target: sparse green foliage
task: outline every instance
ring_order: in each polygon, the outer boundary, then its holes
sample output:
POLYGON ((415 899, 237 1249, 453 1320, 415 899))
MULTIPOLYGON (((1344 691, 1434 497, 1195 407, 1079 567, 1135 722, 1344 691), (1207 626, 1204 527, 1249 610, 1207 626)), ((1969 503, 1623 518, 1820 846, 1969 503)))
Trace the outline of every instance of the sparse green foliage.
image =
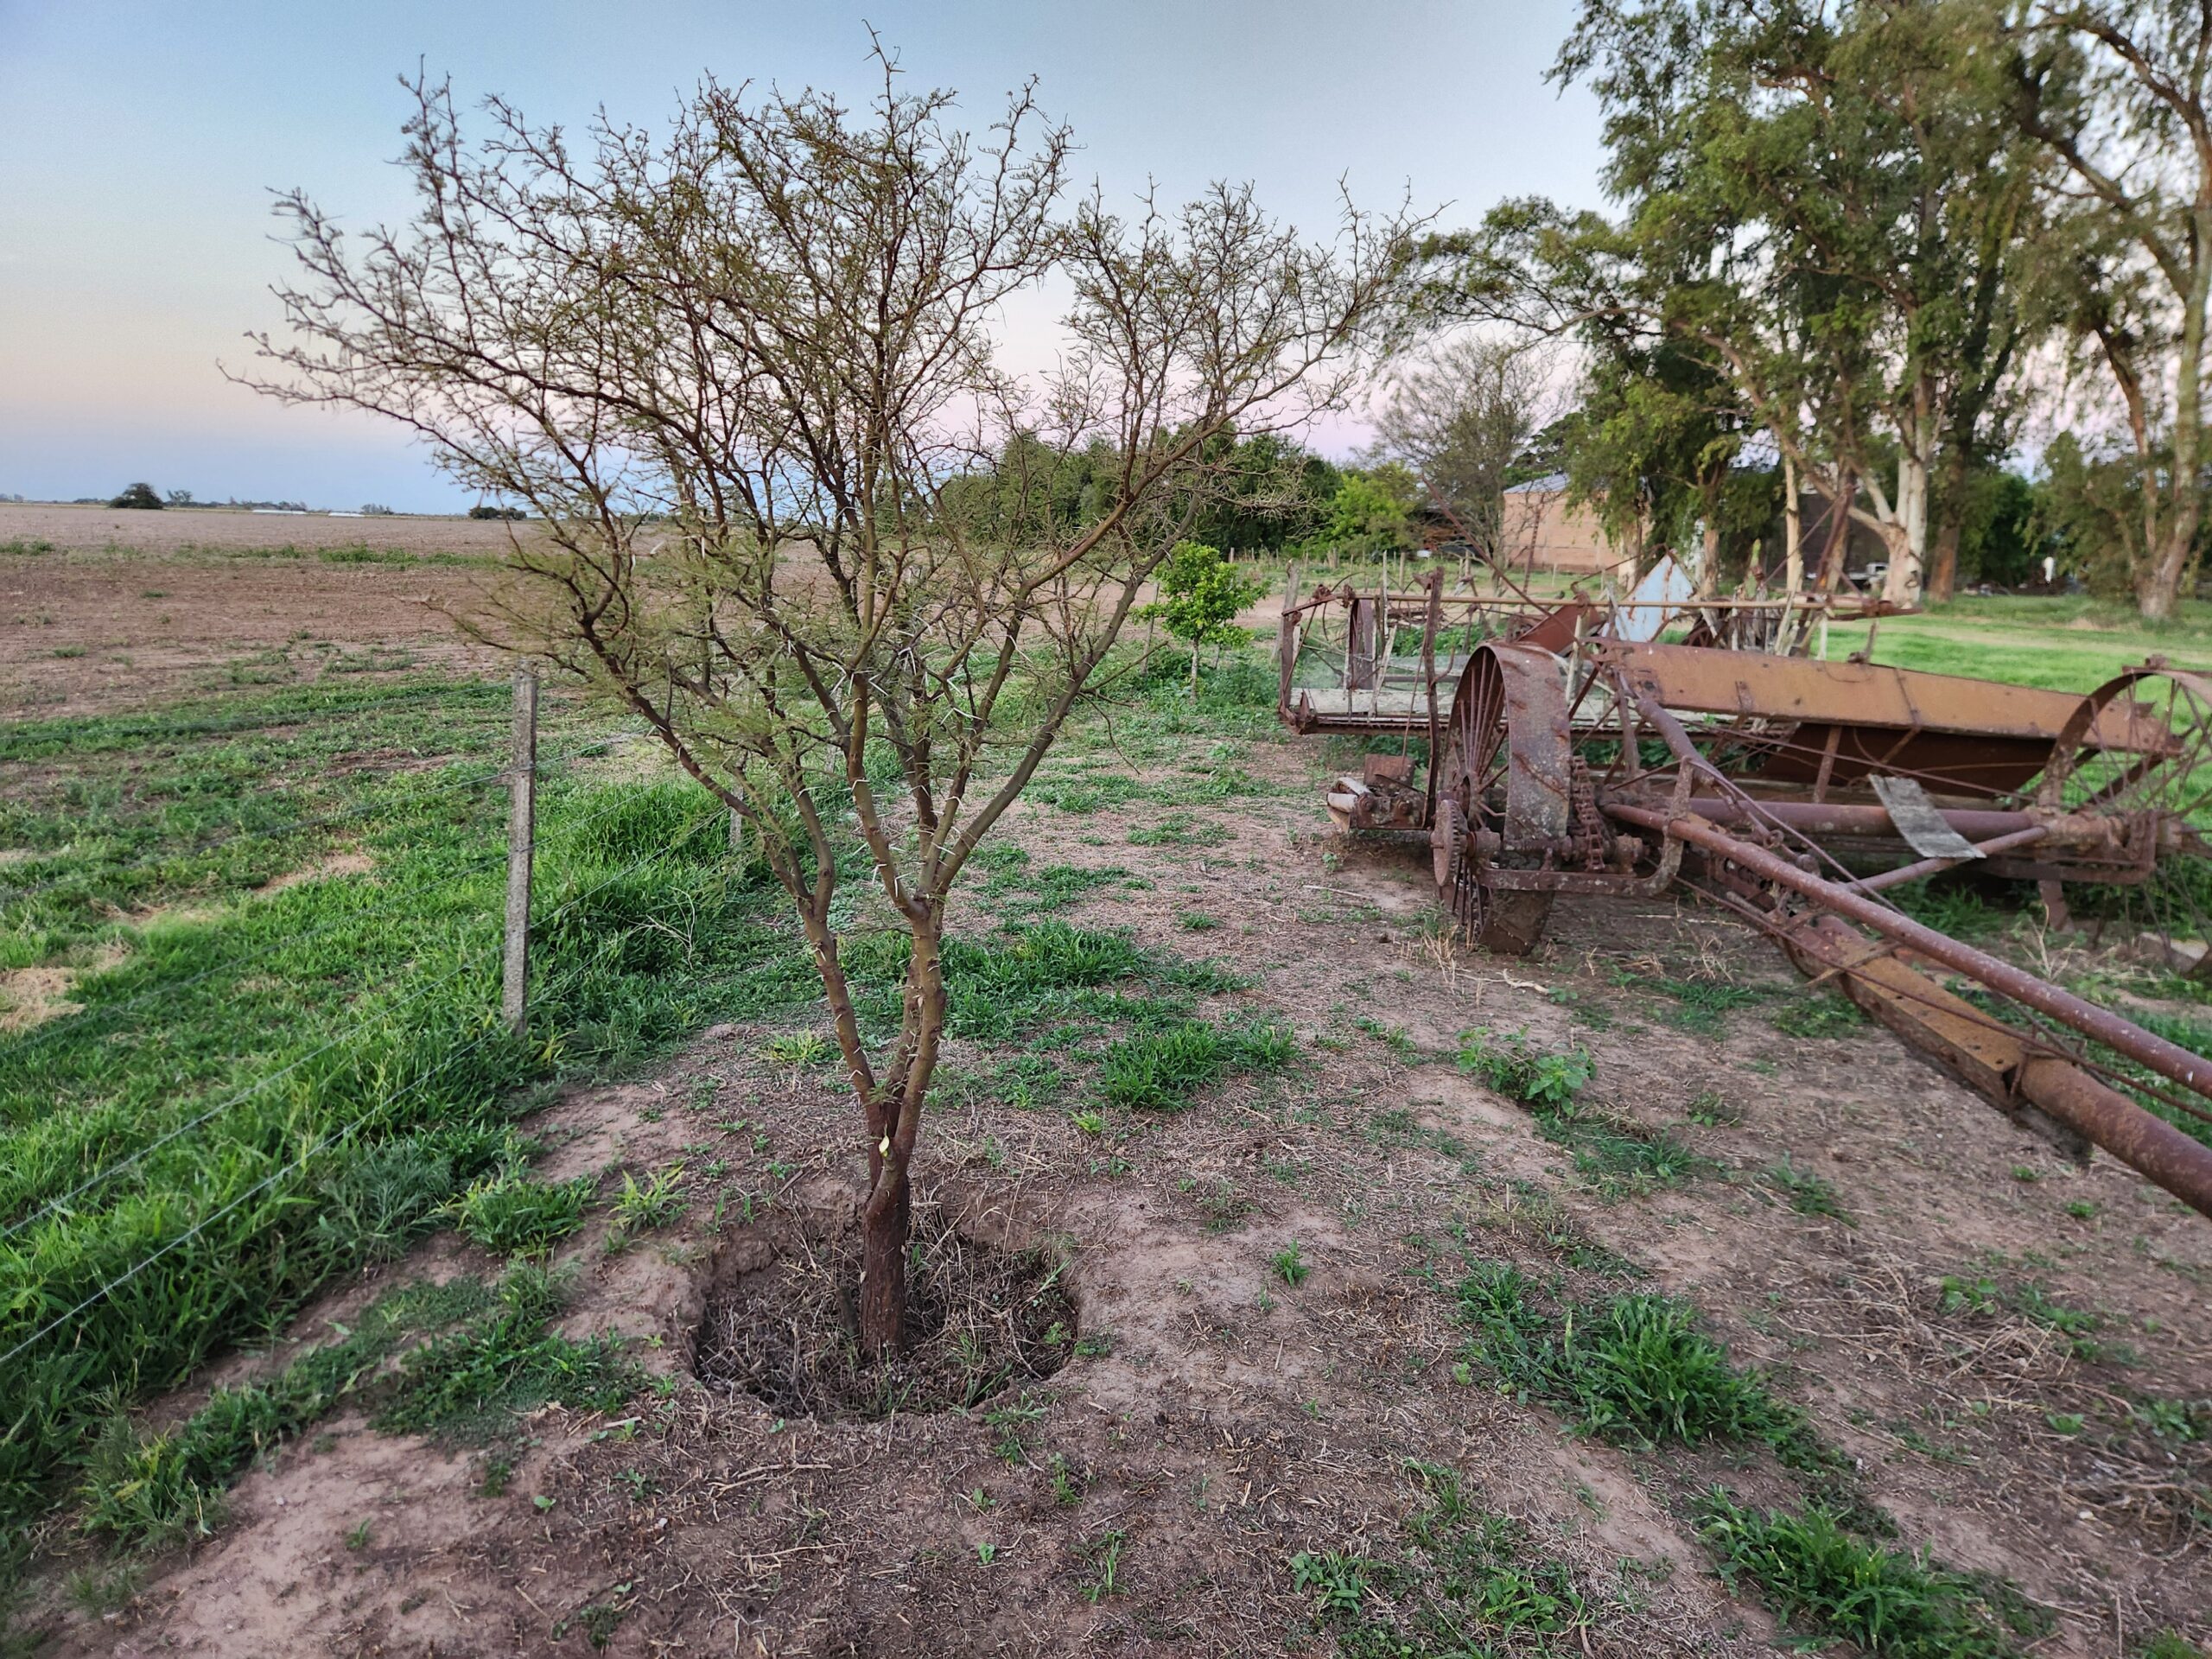
POLYGON ((500 1254, 541 1256, 581 1226, 596 1185, 595 1179, 586 1175, 557 1184, 543 1183, 521 1173, 503 1173, 476 1183, 454 1205, 459 1230, 474 1242, 500 1254))
POLYGON ((1816 1505, 1802 1512, 1755 1513, 1717 1489, 1697 1507, 1700 1533, 1732 1584, 1739 1576, 1755 1585, 1778 1615, 1820 1637, 1848 1639, 1879 1659, 2011 1659, 2023 1652, 2021 1639, 2043 1634, 2050 1619, 2008 1586, 1941 1567, 1927 1556, 1906 1554, 1853 1535, 1834 1513, 1816 1505))
POLYGON ((1294 1287, 1302 1284, 1310 1273, 1310 1267, 1303 1259, 1300 1243, 1294 1240, 1271 1258, 1271 1264, 1277 1277, 1287 1285, 1294 1287))
POLYGON ((1314 1598, 1316 1623, 1335 1637, 1340 1653, 1365 1659, 1564 1651, 1541 1640, 1573 1631, 1589 1619, 1592 1610, 1570 1567, 1536 1553, 1525 1527, 1509 1517, 1479 1509, 1462 1494, 1457 1473, 1436 1465, 1409 1460, 1406 1469, 1418 1492, 1418 1507, 1402 1522, 1402 1544, 1389 1556, 1301 1552, 1288 1562, 1294 1586, 1314 1598))
POLYGON ((1797 1168, 1787 1155, 1764 1173, 1766 1180, 1785 1197, 1792 1209, 1801 1214, 1827 1217, 1847 1222, 1849 1219, 1832 1184, 1815 1172, 1797 1168))
POLYGON ((1536 1049, 1523 1029, 1501 1036, 1484 1028, 1463 1034, 1458 1060, 1460 1071, 1481 1077, 1499 1092, 1531 1107, 1556 1111, 1570 1106, 1594 1074, 1594 1064, 1588 1052, 1579 1047, 1554 1052, 1536 1049))
POLYGON ((678 1160, 655 1172, 643 1185, 639 1183, 632 1173, 625 1171, 622 1189, 613 1204, 612 1226, 625 1234, 666 1226, 681 1217, 687 1203, 682 1192, 687 1180, 686 1165, 678 1160))
POLYGON ((1818 991, 1796 998, 1772 1014, 1770 1023, 1787 1035, 1812 1039, 1847 1038, 1864 1027, 1866 1018, 1848 1000, 1832 991, 1818 991))

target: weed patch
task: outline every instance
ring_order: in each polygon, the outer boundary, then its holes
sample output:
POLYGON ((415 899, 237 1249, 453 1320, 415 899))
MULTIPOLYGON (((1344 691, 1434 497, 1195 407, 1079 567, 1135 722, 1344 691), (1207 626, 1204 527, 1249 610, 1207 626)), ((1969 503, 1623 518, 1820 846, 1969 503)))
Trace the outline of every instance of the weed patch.
POLYGON ((1578 1096, 1594 1075, 1594 1065, 1586 1050, 1544 1051, 1532 1044, 1523 1030, 1500 1036, 1483 1028, 1463 1035, 1458 1061, 1461 1072, 1480 1076, 1495 1089, 1529 1106, 1544 1138, 1573 1152, 1578 1173, 1602 1196, 1611 1199, 1675 1186, 1714 1166, 1667 1131, 1649 1129, 1615 1112, 1579 1103, 1578 1096))
POLYGON ((473 1242, 503 1255, 540 1256, 580 1228, 597 1184, 588 1175, 559 1184, 543 1183, 516 1172, 494 1176, 471 1187, 453 1206, 458 1229, 473 1242))
POLYGON ((1844 996, 1832 991, 1816 991, 1796 998, 1770 1015, 1770 1025, 1786 1035, 1810 1039, 1840 1039, 1854 1034, 1867 1024, 1866 1017, 1844 996))
POLYGON ((1786 1154, 1781 1161, 1765 1171, 1764 1179, 1789 1203, 1790 1208, 1800 1214, 1831 1217, 1848 1223, 1849 1219, 1832 1184, 1817 1173, 1796 1167, 1786 1154))
POLYGON ((1476 1506, 1463 1495, 1457 1474, 1436 1465, 1413 1461, 1407 1467, 1419 1495, 1419 1507, 1402 1521, 1401 1548, 1388 1556, 1301 1552, 1288 1560, 1294 1586, 1313 1597, 1315 1625, 1335 1637, 1339 1652, 1354 1659, 1392 1659, 1408 1655, 1495 1656, 1576 1650, 1545 1639, 1565 1637, 1592 1622, 1592 1604, 1567 1565, 1537 1553, 1522 1523, 1476 1506))
POLYGON ((1567 1304, 1550 1311, 1535 1283, 1510 1264, 1477 1264, 1457 1287, 1461 1318, 1473 1328, 1472 1355, 1489 1366, 1505 1387, 1552 1403, 1588 1433, 1637 1445, 1750 1441, 1768 1444, 1791 1466, 1818 1468, 1829 1461, 1801 1411, 1774 1399, 1758 1376, 1737 1370, 1725 1349, 1698 1330, 1696 1311, 1687 1303, 1652 1294, 1618 1296, 1603 1304, 1567 1304))
POLYGON ((2011 1659, 2023 1651, 2021 1642, 2049 1630, 2050 1618, 2008 1585, 1942 1567, 1926 1555, 1904 1554, 1853 1536, 1834 1513, 1815 1505, 1800 1512, 1754 1513, 1717 1489, 1696 1507, 1694 1517, 1726 1582, 1748 1580, 1777 1615, 1818 1638, 1849 1640, 1881 1659, 2011 1659))
POLYGON ((1098 1068, 1096 1084, 1102 1096, 1111 1103, 1139 1110, 1166 1112, 1185 1110, 1197 1094, 1234 1071, 1279 1069, 1296 1054, 1295 1037, 1286 1028, 1268 1023, 1218 1026, 1199 1020, 1186 1020, 1160 1030, 1140 1032, 1119 1039, 1108 1048, 1098 1068))
POLYGON ((502 1427, 516 1411, 549 1401, 612 1408, 633 1391, 641 1376, 611 1338, 579 1345, 544 1333, 543 1326, 560 1305, 556 1287, 536 1269, 518 1268, 496 1291, 470 1279, 403 1286, 371 1303, 340 1340, 308 1350, 272 1378, 219 1389, 184 1423, 161 1435, 143 1436, 119 1413, 92 1446, 81 1489, 84 1530, 126 1544, 153 1547, 212 1531, 219 1518, 224 1490, 241 1470, 292 1439, 346 1397, 379 1402, 375 1420, 379 1427, 437 1432, 465 1426, 480 1432, 502 1427), (391 1371, 387 1363, 410 1340, 428 1335, 434 1339, 391 1371))
POLYGON ((1665 1001, 1655 1006, 1659 1018, 1666 1023, 1697 1035, 1715 1038, 1726 1035, 1725 1013, 1762 1000, 1767 994, 1764 990, 1709 980, 1682 980, 1662 975, 1617 973, 1614 983, 1656 995, 1665 1001))

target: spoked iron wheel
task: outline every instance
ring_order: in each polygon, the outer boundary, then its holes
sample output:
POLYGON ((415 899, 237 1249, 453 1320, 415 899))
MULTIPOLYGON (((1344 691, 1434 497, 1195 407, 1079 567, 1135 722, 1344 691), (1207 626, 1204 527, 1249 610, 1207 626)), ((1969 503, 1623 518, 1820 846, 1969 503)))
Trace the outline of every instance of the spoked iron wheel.
MULTIPOLYGON (((2114 820, 2124 842, 2115 852, 2110 880, 2100 881, 2093 866, 2075 878, 2085 912, 2099 930, 2151 935, 2167 950, 2212 941, 2212 679, 2177 671, 2147 667, 2130 671, 2093 692, 2062 732, 2036 790, 2038 805, 2114 820)), ((2199 955, 2197 972, 2212 966, 2212 950, 2199 955)))
POLYGON ((1440 899, 1469 940, 1496 954, 1526 955, 1540 938, 1551 906, 1551 894, 1500 890, 1484 880, 1503 838, 1505 773, 1508 762, 1505 689, 1492 659, 1478 652, 1461 678, 1444 736, 1442 754, 1437 758, 1437 807, 1430 839, 1440 899))

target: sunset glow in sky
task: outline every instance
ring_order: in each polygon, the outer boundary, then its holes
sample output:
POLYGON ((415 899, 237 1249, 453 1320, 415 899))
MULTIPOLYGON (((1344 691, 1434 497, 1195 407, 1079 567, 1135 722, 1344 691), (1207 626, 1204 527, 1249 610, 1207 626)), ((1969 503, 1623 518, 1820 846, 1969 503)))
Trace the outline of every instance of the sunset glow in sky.
MULTIPOLYGON (((219 365, 246 363, 245 331, 278 324, 268 289, 288 268, 269 213, 270 192, 298 184, 353 225, 403 219, 411 204, 393 157, 407 99, 396 78, 423 63, 467 104, 498 91, 537 120, 579 124, 602 104, 616 119, 655 126, 701 73, 868 96, 870 22, 918 85, 952 86, 979 125, 1027 75, 1082 145, 1076 176, 1125 200, 1150 177, 1174 200, 1218 178, 1255 181, 1263 203, 1295 225, 1326 231, 1341 177, 1364 206, 1450 206, 1445 224, 1467 223, 1505 194, 1541 194, 1597 205, 1598 124, 1592 100, 1541 79, 1572 14, 1566 4, 1377 0, 1357 7, 1303 0, 1127 0, 1116 5, 972 0, 851 5, 654 0, 594 6, 568 0, 406 0, 348 8, 246 0, 188 7, 137 0, 0 0, 0 491, 48 499, 111 493, 135 478, 201 497, 299 498, 315 505, 448 511, 468 504, 404 437, 362 418, 280 407, 225 380, 219 365)), ((1361 435, 1345 427, 1317 435, 1322 448, 1342 449, 1361 435)))

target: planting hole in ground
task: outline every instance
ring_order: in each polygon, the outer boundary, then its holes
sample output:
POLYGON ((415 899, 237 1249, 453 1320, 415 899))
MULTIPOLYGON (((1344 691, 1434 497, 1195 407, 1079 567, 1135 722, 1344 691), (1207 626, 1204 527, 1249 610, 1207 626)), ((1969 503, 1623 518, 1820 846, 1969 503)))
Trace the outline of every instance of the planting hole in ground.
POLYGON ((907 1349, 895 1360, 864 1361, 856 1338, 861 1241, 856 1224, 793 1226, 730 1255, 741 1271, 721 1279, 709 1297, 696 1348, 696 1374, 712 1389, 752 1394, 785 1418, 863 1418, 966 1408, 1052 1376, 1074 1354, 1078 1337, 1077 1302, 1064 1264, 1046 1251, 979 1239, 934 1205, 917 1205, 908 1251, 907 1349))

